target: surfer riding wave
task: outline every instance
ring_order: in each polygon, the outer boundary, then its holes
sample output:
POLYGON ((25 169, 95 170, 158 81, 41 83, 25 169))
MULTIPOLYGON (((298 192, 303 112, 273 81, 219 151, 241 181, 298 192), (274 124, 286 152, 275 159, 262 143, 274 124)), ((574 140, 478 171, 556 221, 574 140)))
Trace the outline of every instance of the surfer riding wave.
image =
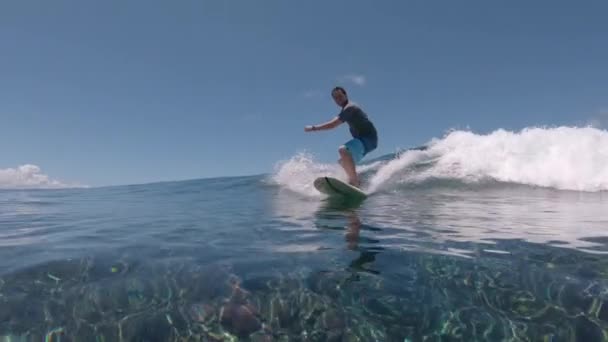
POLYGON ((341 146, 338 151, 340 157, 339 162, 347 174, 349 183, 357 188, 361 185, 356 170, 356 164, 360 162, 368 153, 376 149, 378 140, 376 128, 367 115, 358 105, 349 101, 347 93, 345 89, 341 87, 335 87, 331 93, 332 97, 341 110, 337 116, 328 122, 318 125, 306 126, 304 131, 308 132, 333 129, 345 122, 348 123, 350 132, 353 138, 341 146))

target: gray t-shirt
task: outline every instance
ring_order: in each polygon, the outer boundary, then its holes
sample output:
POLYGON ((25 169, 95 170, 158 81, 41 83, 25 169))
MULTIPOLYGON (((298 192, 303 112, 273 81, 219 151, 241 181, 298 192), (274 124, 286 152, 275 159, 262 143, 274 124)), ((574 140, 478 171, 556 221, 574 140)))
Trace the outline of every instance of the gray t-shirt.
POLYGON ((377 146, 377 132, 374 125, 369 119, 366 113, 359 107, 355 104, 349 102, 341 111, 338 116, 341 121, 349 124, 349 128, 352 136, 361 140, 365 147, 366 153, 376 148, 377 146))

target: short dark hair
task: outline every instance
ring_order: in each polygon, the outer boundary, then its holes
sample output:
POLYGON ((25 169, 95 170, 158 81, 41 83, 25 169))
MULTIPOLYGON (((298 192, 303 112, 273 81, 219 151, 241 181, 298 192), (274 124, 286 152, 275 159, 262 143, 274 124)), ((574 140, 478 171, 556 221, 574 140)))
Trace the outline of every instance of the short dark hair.
POLYGON ((341 92, 346 96, 347 96, 347 92, 346 91, 343 87, 337 86, 332 89, 332 93, 336 91, 340 91, 341 92))

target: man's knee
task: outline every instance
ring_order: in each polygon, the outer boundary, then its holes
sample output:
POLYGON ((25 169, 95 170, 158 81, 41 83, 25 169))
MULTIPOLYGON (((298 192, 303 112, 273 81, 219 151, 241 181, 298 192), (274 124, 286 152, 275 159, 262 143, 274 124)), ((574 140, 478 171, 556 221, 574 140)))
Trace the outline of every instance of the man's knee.
POLYGON ((340 146, 339 150, 339 154, 343 157, 349 155, 350 155, 350 153, 348 149, 344 146, 340 146))

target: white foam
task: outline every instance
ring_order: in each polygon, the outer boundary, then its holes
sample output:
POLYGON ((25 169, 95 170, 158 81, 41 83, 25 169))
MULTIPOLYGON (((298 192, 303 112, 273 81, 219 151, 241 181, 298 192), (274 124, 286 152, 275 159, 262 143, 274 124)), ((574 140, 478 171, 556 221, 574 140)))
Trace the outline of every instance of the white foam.
POLYGON ((279 162, 275 167, 275 171, 272 177, 272 181, 281 186, 295 192, 308 197, 318 196, 321 194, 313 187, 313 182, 317 177, 324 176, 331 176, 346 181, 345 175, 340 166, 336 164, 324 164, 316 162, 311 154, 305 152, 301 152, 288 160, 279 162))
POLYGON ((481 135, 466 131, 453 131, 442 139, 431 141, 426 151, 408 151, 379 169, 372 181, 376 188, 390 181, 391 176, 398 172, 402 182, 423 180, 431 178, 455 179, 465 182, 478 182, 490 179, 502 182, 510 182, 535 186, 550 187, 564 190, 593 191, 608 190, 608 131, 590 127, 559 127, 555 128, 527 128, 519 132, 512 132, 500 129, 486 135, 481 135), (407 174, 406 167, 423 160, 434 160, 433 166, 423 172, 407 174))
MULTIPOLYGON (((576 191, 597 191, 608 190, 608 131, 591 127, 558 127, 554 128, 528 128, 515 132, 499 129, 488 134, 478 134, 468 131, 452 131, 443 138, 430 141, 425 151, 415 150, 405 151, 392 160, 359 167, 358 172, 371 174, 364 190, 368 192, 390 189, 397 183, 421 182, 430 179, 451 179, 469 183, 477 183, 490 180, 576 191), (427 167, 419 167, 424 163, 428 163, 427 167)), ((345 180, 345 173, 338 164, 316 164, 312 157, 306 154, 299 154, 289 160, 279 164, 273 177, 275 182, 294 191, 309 196, 319 195, 311 184, 316 177, 327 174, 345 180)))
POLYGON ((394 159, 379 167, 376 173, 371 177, 367 191, 371 193, 375 192, 386 187, 393 183, 395 178, 402 180, 405 172, 407 171, 409 167, 429 157, 426 152, 420 151, 406 151, 394 159))

